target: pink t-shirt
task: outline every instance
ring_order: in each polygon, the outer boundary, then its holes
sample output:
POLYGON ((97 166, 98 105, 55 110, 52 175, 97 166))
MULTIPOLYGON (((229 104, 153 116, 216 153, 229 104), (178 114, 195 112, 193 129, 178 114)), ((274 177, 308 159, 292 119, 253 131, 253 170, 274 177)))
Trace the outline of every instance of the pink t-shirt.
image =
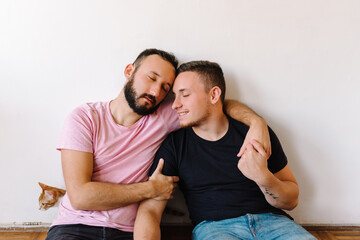
MULTIPOLYGON (((118 124, 113 120, 109 106, 111 102, 98 102, 85 104, 75 109, 68 117, 65 122, 57 149, 69 149, 93 153, 94 157, 94 165, 92 181, 125 184, 141 182, 148 180, 148 172, 156 152, 162 142, 167 134, 179 128, 179 123, 177 115, 171 108, 171 102, 163 102, 154 113, 143 117, 130 127, 125 127, 118 124)), ((66 193, 59 207, 58 217, 54 220, 53 225, 68 224, 82 224, 115 228, 125 231, 133 231, 133 228, 138 204, 133 204, 120 208, 107 211, 88 211, 76 210, 72 208, 68 195, 66 193)))

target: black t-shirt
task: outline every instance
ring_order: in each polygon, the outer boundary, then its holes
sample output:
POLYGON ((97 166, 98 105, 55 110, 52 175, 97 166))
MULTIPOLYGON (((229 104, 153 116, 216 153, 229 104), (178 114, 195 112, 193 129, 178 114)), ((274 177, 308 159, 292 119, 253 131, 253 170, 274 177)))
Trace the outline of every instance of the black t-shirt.
MULTIPOLYGON (((272 213, 285 215, 289 217, 285 212, 270 205, 266 200, 263 194, 257 184, 243 175, 237 167, 239 159, 237 155, 248 131, 248 126, 229 117, 229 128, 226 134, 220 139, 216 141, 208 141, 201 138, 195 134, 191 127, 172 132, 165 140, 157 152, 152 166, 150 172, 151 175, 156 168, 160 158, 164 158, 165 162, 162 174, 170 176, 179 176, 180 180, 179 185, 184 195, 191 219, 194 225, 199 223, 204 220, 210 221, 214 221, 237 217, 250 213, 254 214, 259 213, 272 213)), ((286 166, 287 160, 279 141, 273 131, 269 128, 270 137, 272 148, 272 154, 268 160, 268 168, 272 173, 276 173, 286 166)))

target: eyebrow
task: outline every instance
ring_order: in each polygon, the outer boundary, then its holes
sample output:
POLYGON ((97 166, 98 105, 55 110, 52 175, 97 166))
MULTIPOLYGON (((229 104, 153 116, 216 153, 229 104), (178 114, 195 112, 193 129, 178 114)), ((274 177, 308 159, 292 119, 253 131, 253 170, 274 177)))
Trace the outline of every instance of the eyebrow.
MULTIPOLYGON (((184 88, 177 91, 180 93, 182 93, 188 90, 190 89, 188 89, 184 88)), ((175 94, 174 90, 173 93, 175 94)))
POLYGON ((160 77, 160 73, 159 75, 158 73, 154 71, 150 71, 151 73, 159 77, 160 77))
MULTIPOLYGON (((154 71, 151 71, 149 72, 159 77, 161 77, 161 75, 154 71)), ((173 86, 168 82, 164 83, 167 85, 171 88, 173 86)))

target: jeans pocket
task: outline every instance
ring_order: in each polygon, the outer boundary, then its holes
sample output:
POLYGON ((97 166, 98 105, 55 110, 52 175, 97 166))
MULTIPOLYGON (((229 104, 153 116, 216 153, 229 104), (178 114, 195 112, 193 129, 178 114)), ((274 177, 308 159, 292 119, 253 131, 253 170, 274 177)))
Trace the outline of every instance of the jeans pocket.
POLYGON ((205 220, 201 222, 195 226, 192 232, 194 234, 196 231, 197 230, 204 225, 208 223, 210 223, 210 221, 205 220))

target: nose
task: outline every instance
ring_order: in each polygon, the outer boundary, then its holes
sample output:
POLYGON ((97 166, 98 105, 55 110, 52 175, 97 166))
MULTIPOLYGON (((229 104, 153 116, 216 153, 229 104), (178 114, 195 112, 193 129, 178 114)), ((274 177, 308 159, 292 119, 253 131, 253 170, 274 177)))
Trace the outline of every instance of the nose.
POLYGON ((182 105, 180 100, 179 97, 175 97, 175 98, 172 105, 172 109, 175 110, 181 107, 182 105))
POLYGON ((160 94, 161 89, 161 85, 159 84, 153 84, 150 90, 150 94, 154 96, 154 97, 158 97, 160 94))

